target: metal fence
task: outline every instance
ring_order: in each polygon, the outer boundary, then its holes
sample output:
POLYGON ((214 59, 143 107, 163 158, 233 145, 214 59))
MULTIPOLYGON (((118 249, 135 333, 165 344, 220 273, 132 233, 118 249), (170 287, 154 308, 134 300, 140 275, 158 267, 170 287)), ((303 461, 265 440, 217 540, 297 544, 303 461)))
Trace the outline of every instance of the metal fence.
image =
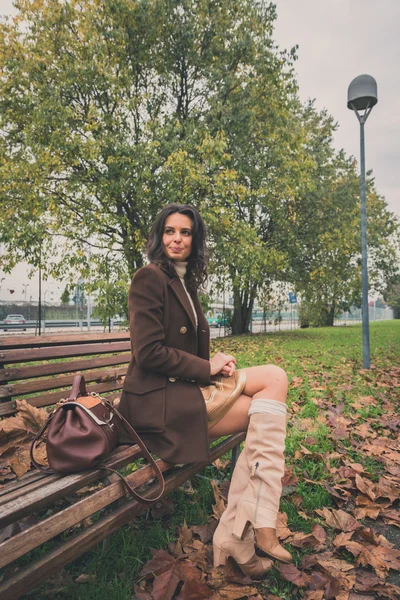
MULTIPOLYGON (((119 326, 126 326, 125 322, 119 319, 110 320, 105 328, 95 314, 95 307, 92 307, 90 322, 87 320, 87 305, 65 305, 58 303, 43 303, 42 305, 42 316, 41 331, 77 329, 82 331, 90 329, 111 330, 119 326)), ((0 333, 22 330, 38 333, 38 304, 34 302, 18 302, 0 301, 0 333), (26 323, 5 325, 4 320, 9 314, 21 314, 26 323)), ((252 320, 250 329, 254 333, 264 333, 295 329, 299 327, 297 303, 283 308, 272 308, 264 313, 261 309, 253 311, 252 320)), ((354 308, 350 311, 341 313, 335 320, 334 325, 343 325, 361 323, 361 309, 354 308)), ((369 321, 389 320, 394 318, 393 309, 386 307, 369 306, 369 321)), ((221 319, 220 325, 210 322, 212 337, 228 335, 230 330, 225 321, 221 319)), ((224 316, 220 306, 213 306, 213 316, 224 316)))

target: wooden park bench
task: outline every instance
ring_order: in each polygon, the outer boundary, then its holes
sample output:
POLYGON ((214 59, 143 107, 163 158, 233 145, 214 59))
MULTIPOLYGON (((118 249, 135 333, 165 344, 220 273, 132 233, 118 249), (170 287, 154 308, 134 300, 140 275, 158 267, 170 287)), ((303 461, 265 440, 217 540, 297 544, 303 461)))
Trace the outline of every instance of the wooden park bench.
MULTIPOLYGON (((115 474, 105 478, 102 469, 61 476, 32 470, 18 478, 0 485, 0 530, 11 525, 16 533, 0 544, 0 568, 4 570, 0 583, 0 600, 15 600, 33 589, 68 563, 74 560, 145 510, 145 506, 127 496, 125 487, 115 474), (36 553, 30 560, 18 561, 21 557, 43 545, 48 543, 49 549, 36 553), (95 514, 99 517, 84 529, 78 525, 95 514)), ((38 407, 50 407, 66 396, 75 374, 81 371, 85 376, 89 392, 96 391, 112 400, 119 396, 130 357, 129 332, 97 333, 35 337, 15 336, 0 338, 0 419, 16 414, 15 400, 24 398, 32 405, 38 407)), ((207 465, 203 463, 172 466, 159 459, 158 464, 165 474, 167 494, 201 471, 207 465)), ((118 446, 109 457, 106 464, 115 469, 125 467, 142 457, 138 446, 118 446)), ((141 493, 150 496, 154 494, 157 484, 150 467, 144 466, 126 476, 132 487, 142 486, 141 493)), ((237 434, 218 442, 212 449, 211 462, 231 450, 235 459, 244 434, 237 434)))

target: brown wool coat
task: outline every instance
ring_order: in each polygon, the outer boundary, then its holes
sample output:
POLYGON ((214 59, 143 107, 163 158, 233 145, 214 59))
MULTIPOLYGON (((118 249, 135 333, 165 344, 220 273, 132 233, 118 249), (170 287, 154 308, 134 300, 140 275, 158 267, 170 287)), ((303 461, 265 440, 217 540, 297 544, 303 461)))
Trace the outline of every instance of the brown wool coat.
POLYGON ((205 404, 199 385, 208 385, 210 381, 209 346, 209 327, 196 295, 191 295, 198 317, 198 328, 196 329, 192 308, 179 277, 172 277, 152 263, 138 270, 133 278, 129 293, 129 304, 132 357, 124 383, 120 406, 120 411, 137 431, 152 452, 166 461, 177 463, 208 461, 210 457, 207 418, 205 404))

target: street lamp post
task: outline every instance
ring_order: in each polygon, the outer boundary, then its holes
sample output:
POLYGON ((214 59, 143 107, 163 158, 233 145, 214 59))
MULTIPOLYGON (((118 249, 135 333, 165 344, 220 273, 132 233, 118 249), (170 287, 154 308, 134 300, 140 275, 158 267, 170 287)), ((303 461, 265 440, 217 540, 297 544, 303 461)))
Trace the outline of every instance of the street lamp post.
POLYGON ((348 98, 347 107, 354 111, 360 124, 360 145, 361 215, 361 240, 362 262, 362 329, 363 351, 363 369, 370 369, 370 350, 369 327, 368 298, 368 279, 367 256, 367 235, 366 198, 365 159, 365 142, 364 125, 373 107, 378 102, 377 93, 377 84, 374 78, 369 75, 361 75, 352 80, 348 89, 348 98))
POLYGON ((27 289, 29 286, 29 284, 22 284, 24 296, 24 300, 26 303, 27 289))
POLYGON ((38 333, 39 337, 41 335, 42 323, 42 282, 41 261, 41 255, 40 253, 39 264, 39 270, 38 274, 39 278, 39 286, 38 307, 38 333))

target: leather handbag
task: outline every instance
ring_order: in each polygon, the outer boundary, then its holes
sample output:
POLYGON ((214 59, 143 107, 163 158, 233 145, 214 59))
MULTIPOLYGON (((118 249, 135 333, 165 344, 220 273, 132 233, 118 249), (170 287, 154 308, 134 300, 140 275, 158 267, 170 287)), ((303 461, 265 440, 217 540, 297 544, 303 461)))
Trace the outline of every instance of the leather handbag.
POLYGON ((159 467, 134 429, 110 402, 95 393, 87 394, 84 375, 75 375, 72 388, 69 399, 60 401, 32 442, 30 450, 30 454, 33 465, 44 472, 66 474, 85 470, 102 469, 116 473, 123 481, 129 492, 134 498, 145 504, 152 504, 160 499, 164 492, 165 482, 159 467), (127 431, 135 444, 139 446, 152 467, 158 480, 161 490, 155 498, 146 498, 137 493, 119 472, 102 464, 106 457, 117 444, 121 427, 127 431), (38 463, 34 457, 34 452, 37 444, 44 435, 47 430, 46 446, 49 468, 38 463))

